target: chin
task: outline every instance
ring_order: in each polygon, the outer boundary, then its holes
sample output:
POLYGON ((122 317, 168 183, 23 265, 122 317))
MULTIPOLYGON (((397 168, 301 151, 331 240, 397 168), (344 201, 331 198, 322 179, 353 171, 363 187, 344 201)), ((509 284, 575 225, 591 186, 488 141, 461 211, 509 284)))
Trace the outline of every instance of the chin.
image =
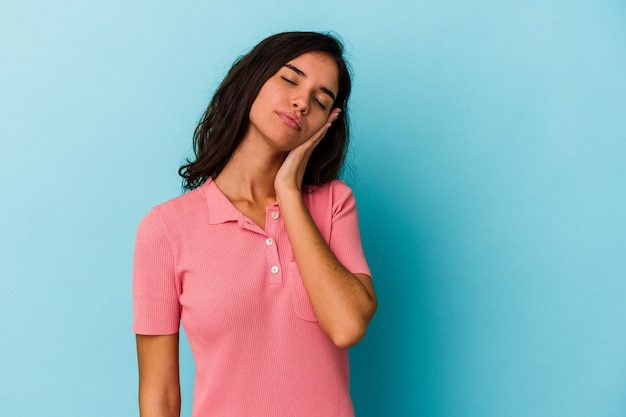
POLYGON ((270 143, 272 144, 272 147, 281 152, 288 152, 305 142, 305 140, 297 139, 292 138, 275 136, 274 139, 270 139, 270 143))

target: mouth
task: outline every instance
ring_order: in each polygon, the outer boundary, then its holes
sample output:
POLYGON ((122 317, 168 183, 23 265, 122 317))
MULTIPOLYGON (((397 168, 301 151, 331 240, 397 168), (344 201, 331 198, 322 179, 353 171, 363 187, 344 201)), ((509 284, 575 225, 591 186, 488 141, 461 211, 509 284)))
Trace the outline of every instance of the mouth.
POLYGON ((296 130, 301 130, 301 122, 299 118, 295 115, 293 113, 287 112, 277 112, 278 115, 285 124, 296 130))

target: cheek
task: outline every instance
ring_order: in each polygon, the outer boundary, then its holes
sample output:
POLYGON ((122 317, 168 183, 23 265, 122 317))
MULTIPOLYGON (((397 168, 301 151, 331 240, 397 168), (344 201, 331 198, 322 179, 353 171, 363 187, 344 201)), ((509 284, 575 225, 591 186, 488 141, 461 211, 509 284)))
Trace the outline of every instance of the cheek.
POLYGON ((327 122, 329 114, 329 111, 328 114, 324 111, 325 112, 320 112, 320 115, 315 117, 311 120, 309 129, 311 130, 310 134, 312 134, 318 131, 327 122))
POLYGON ((257 114, 265 108, 268 108, 271 103, 271 99, 273 96, 269 90, 268 83, 266 82, 259 91, 252 104, 250 112, 252 113, 253 109, 257 114))
POLYGON ((260 93, 253 102, 251 106, 250 110, 248 114, 249 121, 254 122, 260 122, 266 118, 266 110, 270 107, 265 103, 263 95, 260 93))

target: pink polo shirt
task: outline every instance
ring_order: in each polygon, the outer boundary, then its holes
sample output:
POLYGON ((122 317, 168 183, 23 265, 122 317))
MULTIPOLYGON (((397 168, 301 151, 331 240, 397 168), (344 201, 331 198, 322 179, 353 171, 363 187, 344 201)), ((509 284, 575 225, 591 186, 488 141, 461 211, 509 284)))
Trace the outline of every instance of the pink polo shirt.
MULTIPOLYGON (((322 331, 317 321, 299 273, 278 204, 266 208, 265 231, 236 209, 210 179, 204 185, 152 209, 138 227, 133 273, 134 333, 156 335, 177 333, 181 321, 190 343, 196 366, 193 417, 304 417, 308 416, 349 417, 354 415, 349 392, 348 351, 335 346, 322 331)), ((361 245, 354 197, 349 187, 338 179, 303 195, 306 205, 321 233, 340 262, 353 273, 370 274, 361 245)))

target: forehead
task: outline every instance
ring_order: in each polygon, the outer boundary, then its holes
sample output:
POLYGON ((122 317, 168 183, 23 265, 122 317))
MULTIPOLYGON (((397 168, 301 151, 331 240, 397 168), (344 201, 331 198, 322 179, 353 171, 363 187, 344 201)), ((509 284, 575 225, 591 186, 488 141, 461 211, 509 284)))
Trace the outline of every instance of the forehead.
POLYGON ((333 58, 326 54, 319 52, 309 52, 301 55, 286 63, 297 68, 304 73, 306 78, 312 80, 316 83, 328 88, 337 93, 339 82, 339 70, 333 58))

